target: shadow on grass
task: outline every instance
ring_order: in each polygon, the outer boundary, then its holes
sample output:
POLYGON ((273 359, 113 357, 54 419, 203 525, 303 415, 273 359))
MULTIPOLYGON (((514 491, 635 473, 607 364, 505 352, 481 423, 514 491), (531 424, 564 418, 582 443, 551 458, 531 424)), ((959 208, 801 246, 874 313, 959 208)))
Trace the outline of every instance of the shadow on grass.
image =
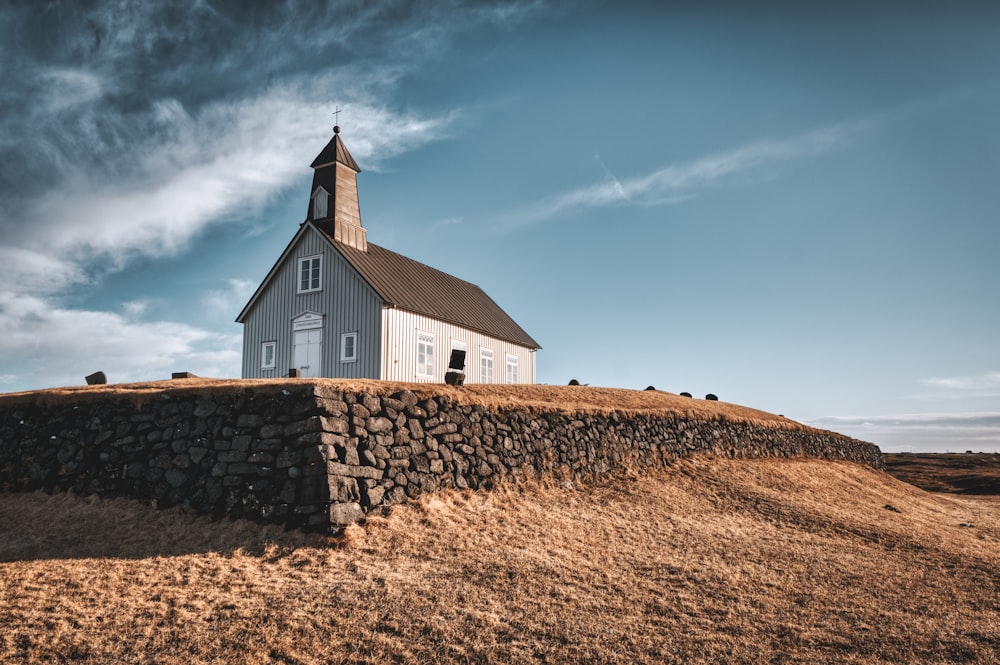
POLYGON ((239 551, 246 554, 271 557, 281 556, 297 547, 320 544, 322 536, 285 530, 281 527, 242 520, 217 519, 184 513, 179 509, 159 510, 148 503, 123 498, 101 499, 95 496, 81 497, 72 493, 0 493, 0 562, 65 559, 103 558, 136 559, 179 556, 210 552, 226 555, 239 551))

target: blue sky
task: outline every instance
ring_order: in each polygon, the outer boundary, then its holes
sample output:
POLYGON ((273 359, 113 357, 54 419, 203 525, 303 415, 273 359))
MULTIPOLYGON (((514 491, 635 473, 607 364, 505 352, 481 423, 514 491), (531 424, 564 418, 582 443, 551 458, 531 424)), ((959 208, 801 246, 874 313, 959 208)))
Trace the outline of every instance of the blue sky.
POLYGON ((539 342, 538 381, 685 391, 768 410, 877 443, 885 450, 1000 450, 1000 6, 992 3, 586 3, 101 3, 12 3, 0 9, 0 392, 78 384, 98 368, 116 382, 164 378, 176 370, 221 377, 238 376, 241 332, 234 318, 305 217, 313 158, 329 139, 336 106, 343 138, 360 166, 361 212, 370 240, 480 285, 539 342))

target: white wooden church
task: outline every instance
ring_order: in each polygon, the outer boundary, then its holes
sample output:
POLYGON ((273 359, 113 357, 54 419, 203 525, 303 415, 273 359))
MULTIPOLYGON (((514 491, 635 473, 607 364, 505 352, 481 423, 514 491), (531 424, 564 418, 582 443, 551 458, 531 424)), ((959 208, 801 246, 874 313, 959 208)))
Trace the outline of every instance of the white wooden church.
POLYGON ((361 219, 356 177, 360 170, 335 129, 333 137, 312 163, 314 173, 307 217, 235 321, 244 326, 242 372, 244 378, 282 377, 295 370, 304 377, 359 378, 427 382, 443 382, 453 350, 464 350, 466 383, 535 383, 535 352, 541 347, 479 287, 369 242, 361 219))

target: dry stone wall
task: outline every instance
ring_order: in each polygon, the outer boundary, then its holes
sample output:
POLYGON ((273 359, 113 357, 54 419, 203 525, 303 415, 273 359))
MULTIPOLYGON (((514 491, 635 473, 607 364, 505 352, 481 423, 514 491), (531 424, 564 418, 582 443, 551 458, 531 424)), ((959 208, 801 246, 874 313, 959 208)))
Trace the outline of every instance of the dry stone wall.
POLYGON ((439 396, 421 399, 408 390, 388 396, 337 391, 300 382, 283 387, 271 384, 252 389, 178 389, 142 396, 119 394, 52 406, 30 401, 0 401, 0 488, 8 492, 41 489, 155 500, 160 507, 179 505, 193 512, 240 517, 312 529, 334 528, 359 520, 367 513, 443 488, 487 488, 503 481, 522 481, 546 475, 583 481, 626 469, 636 472, 661 468, 676 459, 703 451, 729 457, 798 456, 848 460, 882 469, 881 453, 875 445, 820 430, 769 427, 721 420, 697 421, 671 415, 571 414, 510 409, 493 410, 439 396))

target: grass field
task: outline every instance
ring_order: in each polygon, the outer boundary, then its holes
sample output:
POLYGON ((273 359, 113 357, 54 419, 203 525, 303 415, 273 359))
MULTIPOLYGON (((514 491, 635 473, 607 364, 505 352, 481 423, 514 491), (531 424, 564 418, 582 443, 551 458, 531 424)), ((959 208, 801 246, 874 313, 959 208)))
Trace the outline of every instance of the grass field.
POLYGON ((811 460, 724 460, 698 456, 649 477, 619 477, 597 486, 525 485, 481 493, 440 492, 349 529, 337 542, 238 522, 216 522, 171 511, 157 511, 135 502, 40 494, 0 495, 0 663, 71 662, 118 663, 385 663, 579 663, 996 663, 1000 655, 1000 502, 982 498, 928 493, 880 472, 852 464, 811 460))
POLYGON ((1000 497, 1000 455, 983 453, 969 454, 923 454, 922 453, 884 454, 886 469, 897 478, 928 491, 971 495, 1000 497))

